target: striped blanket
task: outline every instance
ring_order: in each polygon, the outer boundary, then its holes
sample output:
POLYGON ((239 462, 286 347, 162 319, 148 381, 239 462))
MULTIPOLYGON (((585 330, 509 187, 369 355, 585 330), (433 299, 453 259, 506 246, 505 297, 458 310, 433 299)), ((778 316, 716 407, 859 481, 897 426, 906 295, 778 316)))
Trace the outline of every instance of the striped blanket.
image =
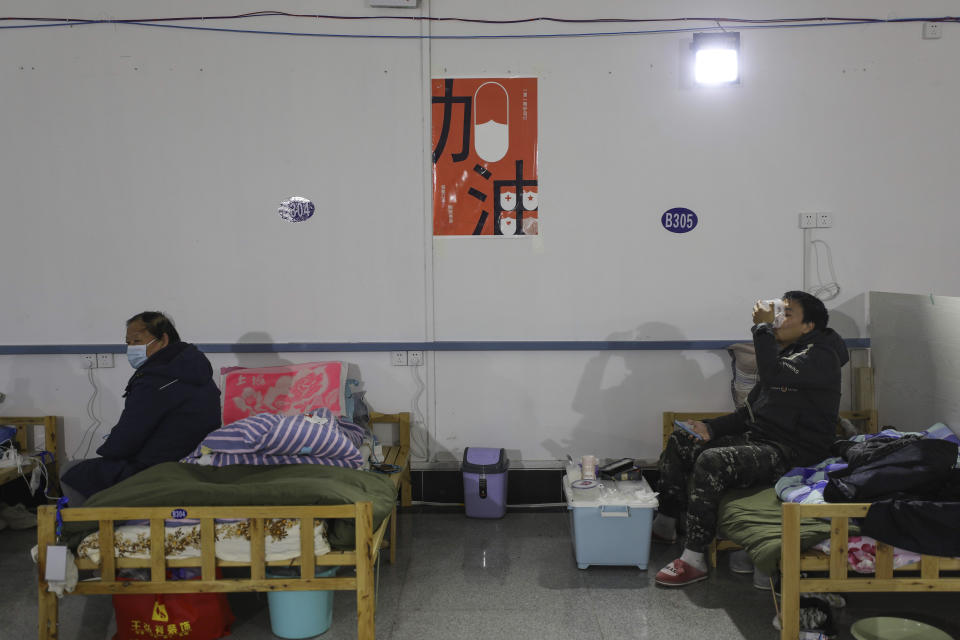
POLYGON ((363 467, 364 459, 359 449, 366 432, 360 427, 337 417, 328 409, 319 409, 312 415, 283 416, 264 413, 241 419, 210 433, 193 452, 180 461, 184 463, 214 466, 241 465, 319 464, 357 469, 363 467))

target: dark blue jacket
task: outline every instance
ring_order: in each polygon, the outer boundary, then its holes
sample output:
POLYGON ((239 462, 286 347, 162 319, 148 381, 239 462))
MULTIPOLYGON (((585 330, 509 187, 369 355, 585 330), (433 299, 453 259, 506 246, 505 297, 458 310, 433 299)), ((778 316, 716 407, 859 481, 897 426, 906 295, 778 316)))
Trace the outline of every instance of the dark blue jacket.
POLYGON ((745 405, 732 414, 707 421, 713 437, 748 432, 757 441, 773 444, 782 450, 789 466, 810 466, 830 456, 830 444, 835 440, 841 394, 841 368, 849 359, 845 344, 838 334, 829 328, 813 331, 780 350, 771 326, 765 323, 752 327, 758 370, 758 382, 749 394, 745 405))
POLYGON ((220 426, 220 392, 213 380, 213 371, 209 360, 192 344, 179 342, 171 344, 155 353, 131 376, 124 393, 125 403, 121 417, 97 452, 101 457, 83 461, 69 469, 62 481, 87 497, 155 464, 178 460, 192 451, 207 434, 220 426))

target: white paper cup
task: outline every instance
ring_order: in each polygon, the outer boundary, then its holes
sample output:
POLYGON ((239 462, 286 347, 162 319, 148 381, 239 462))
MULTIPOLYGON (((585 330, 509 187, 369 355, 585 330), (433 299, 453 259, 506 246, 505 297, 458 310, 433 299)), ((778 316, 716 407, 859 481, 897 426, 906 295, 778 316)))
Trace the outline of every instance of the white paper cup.
POLYGON ((592 455, 586 455, 581 457, 581 474, 583 479, 588 480, 596 480, 596 472, 597 458, 592 455))

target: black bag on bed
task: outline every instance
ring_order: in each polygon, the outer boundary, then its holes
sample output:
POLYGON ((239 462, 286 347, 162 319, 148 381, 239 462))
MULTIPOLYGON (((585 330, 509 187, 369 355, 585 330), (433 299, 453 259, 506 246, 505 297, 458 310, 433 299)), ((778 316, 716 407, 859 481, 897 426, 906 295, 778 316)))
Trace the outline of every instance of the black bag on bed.
POLYGON ((960 536, 955 535, 960 526, 960 502, 947 502, 892 500, 884 500, 872 504, 861 526, 861 532, 885 543, 917 553, 948 557, 960 556, 960 536))
POLYGON ((945 440, 931 439, 912 439, 903 446, 889 449, 890 453, 882 457, 870 458, 866 464, 858 465, 852 463, 843 469, 829 472, 829 480, 824 489, 824 499, 828 502, 864 502, 876 499, 910 496, 917 497, 936 496, 946 480, 957 459, 958 447, 956 443, 945 440))

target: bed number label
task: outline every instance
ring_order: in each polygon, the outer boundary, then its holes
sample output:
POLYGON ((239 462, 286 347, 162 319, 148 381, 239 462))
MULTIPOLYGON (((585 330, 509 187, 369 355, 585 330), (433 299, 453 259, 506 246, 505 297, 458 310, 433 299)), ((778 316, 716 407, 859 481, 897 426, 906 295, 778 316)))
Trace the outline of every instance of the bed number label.
POLYGON ((55 581, 66 581, 67 547, 62 545, 48 545, 47 549, 45 573, 44 579, 48 582, 55 581))
POLYGON ((187 510, 180 508, 174 509, 171 513, 171 517, 175 519, 183 519, 187 517, 187 510))

